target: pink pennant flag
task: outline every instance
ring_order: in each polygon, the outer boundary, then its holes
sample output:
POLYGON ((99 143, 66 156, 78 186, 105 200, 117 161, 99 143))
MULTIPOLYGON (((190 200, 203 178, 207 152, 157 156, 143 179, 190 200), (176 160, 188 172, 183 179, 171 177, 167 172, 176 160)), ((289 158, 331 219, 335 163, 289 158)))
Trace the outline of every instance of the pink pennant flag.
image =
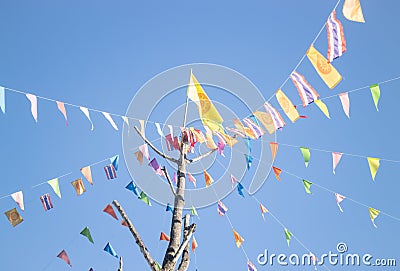
POLYGON ((32 115, 36 122, 38 121, 37 110, 37 97, 35 95, 27 93, 26 96, 30 102, 31 104, 31 111, 32 115))
POLYGON ((215 135, 219 138, 219 142, 217 144, 218 152, 221 156, 225 157, 224 153, 223 152, 225 148, 226 144, 226 142, 224 138, 217 132, 215 132, 215 135))
POLYGON ((105 112, 101 112, 103 115, 108 121, 115 130, 118 131, 118 128, 116 124, 109 113, 105 112))
POLYGON ((63 115, 66 121, 66 126, 68 126, 68 122, 67 115, 64 103, 62 102, 56 101, 57 106, 59 110, 63 115))
POLYGON ((338 152, 332 152, 333 169, 333 174, 335 174, 335 170, 342 157, 343 154, 338 152))
POLYGON ((236 183, 239 181, 232 175, 230 176, 232 185, 233 187, 235 184, 236 183))
POLYGON ((22 211, 24 211, 24 205, 23 196, 23 192, 21 191, 17 191, 19 192, 16 192, 12 194, 11 195, 11 196, 13 199, 15 201, 22 211))
POLYGON ((139 146, 139 149, 140 151, 143 155, 145 157, 149 160, 150 160, 149 150, 148 149, 148 145, 146 144, 139 146))
POLYGON ((72 266, 70 260, 66 252, 64 251, 66 250, 63 250, 56 256, 66 262, 71 268, 72 266))
POLYGON ((350 111, 349 113, 350 107, 350 102, 349 97, 347 92, 339 94, 339 97, 341 101, 343 109, 348 118, 350 118, 350 111))
POLYGON ((176 185, 177 181, 177 174, 178 173, 174 172, 173 179, 173 180, 176 185))
POLYGON ((335 196, 336 202, 341 212, 343 212, 342 208, 341 208, 340 204, 346 197, 337 193, 335 193, 335 196))
POLYGON ((192 182, 194 186, 195 188, 196 186, 196 180, 192 175, 192 174, 188 172, 187 174, 189 182, 192 182))

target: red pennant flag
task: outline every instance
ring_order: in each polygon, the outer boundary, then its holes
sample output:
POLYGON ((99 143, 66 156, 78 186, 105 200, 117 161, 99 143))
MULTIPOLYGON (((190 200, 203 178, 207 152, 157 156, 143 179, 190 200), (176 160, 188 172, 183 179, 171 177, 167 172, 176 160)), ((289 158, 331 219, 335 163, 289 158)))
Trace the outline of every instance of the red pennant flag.
POLYGON ((281 180, 280 175, 282 171, 282 170, 278 168, 273 166, 272 168, 274 172, 276 179, 280 181, 281 180))
POLYGON ((192 252, 196 251, 195 250, 198 246, 198 244, 194 236, 193 235, 192 244, 192 252))
POLYGON ((121 225, 128 227, 128 225, 126 221, 124 219, 121 223, 121 225))
POLYGON ((104 208, 103 212, 105 212, 112 216, 113 217, 117 220, 118 220, 118 218, 115 213, 111 205, 109 204, 104 208))
POLYGON ((66 262, 71 268, 72 266, 70 260, 66 252, 64 251, 66 250, 63 250, 56 256, 66 262))
POLYGON ((160 236, 160 240, 169 241, 170 241, 170 237, 166 234, 163 232, 161 232, 160 236))

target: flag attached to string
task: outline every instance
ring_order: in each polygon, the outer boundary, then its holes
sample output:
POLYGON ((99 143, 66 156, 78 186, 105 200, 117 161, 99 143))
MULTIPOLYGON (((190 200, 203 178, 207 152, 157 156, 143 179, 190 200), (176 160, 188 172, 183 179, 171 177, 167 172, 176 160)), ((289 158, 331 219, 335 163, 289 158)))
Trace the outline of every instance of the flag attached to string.
POLYGON ((318 107, 324 114, 329 120, 330 118, 330 116, 328 108, 325 103, 320 100, 316 100, 314 101, 315 103, 318 107))
POLYGON ((150 160, 149 150, 148 149, 148 145, 146 144, 144 144, 138 147, 140 152, 141 152, 144 157, 148 160, 150 160))
POLYGON ((193 216, 197 216, 198 218, 198 214, 194 206, 192 204, 191 209, 191 215, 193 216))
POLYGON ((343 14, 345 18, 351 21, 359 22, 364 23, 365 21, 362 10, 360 2, 360 0, 345 0, 343 7, 343 14))
POLYGON ((253 159, 253 157, 246 154, 244 154, 246 160, 247 166, 247 170, 250 170, 253 159))
POLYGON ((134 154, 137 160, 138 160, 140 165, 142 165, 143 161, 143 153, 140 151, 136 151, 134 154))
POLYGON ((315 90, 306 80, 303 75, 302 75, 296 71, 294 71, 290 76, 291 79, 293 83, 297 89, 300 97, 302 101, 303 107, 305 107, 316 100, 320 97, 318 93, 315 90))
POLYGON ((236 230, 233 229, 234 236, 235 242, 237 247, 240 248, 242 244, 244 241, 244 240, 239 234, 236 230))
POLYGON ((256 135, 253 132, 249 127, 245 127, 240 121, 239 119, 235 118, 234 120, 234 124, 235 126, 240 132, 253 139, 256 139, 256 135))
POLYGON ((272 161, 274 161, 278 150, 278 143, 276 142, 270 142, 270 146, 272 158, 272 161))
POLYGON ((37 97, 35 95, 27 93, 26 96, 29 101, 30 101, 31 105, 31 113, 36 123, 37 122, 38 122, 37 104, 37 97))
POLYGON ((335 170, 342 157, 343 154, 338 152, 332 152, 332 156, 333 168, 333 174, 335 174, 335 170))
POLYGON ((277 92, 276 90, 275 96, 278 102, 282 109, 290 120, 292 121, 292 123, 296 122, 299 118, 300 116, 297 110, 293 104, 290 100, 284 93, 280 88, 277 92))
POLYGON ((109 164, 111 165, 108 165, 104 167, 104 171, 108 180, 115 179, 117 178, 116 170, 115 169, 113 165, 114 164, 109 164))
POLYGON ((175 171, 172 179, 175 184, 177 184, 177 174, 175 171))
POLYGON ((378 84, 373 84, 375 85, 371 85, 370 88, 373 100, 377 111, 379 111, 378 107, 378 103, 380 98, 380 88, 378 84))
POLYGON ((328 42, 328 48, 327 57, 329 61, 330 62, 331 62, 335 59, 343 55, 343 54, 346 50, 346 40, 344 36, 344 32, 343 27, 341 23, 336 17, 336 11, 334 10, 330 15, 328 18, 326 25, 328 42))
POLYGON ((303 179, 303 183, 306 193, 311 194, 312 194, 311 190, 310 190, 312 183, 313 182, 308 181, 303 179))
POLYGON ((150 201, 147 195, 142 191, 141 191, 139 199, 147 204, 148 206, 152 206, 150 201))
POLYGON ((66 126, 68 126, 68 122, 67 115, 64 103, 62 102, 56 101, 57 106, 58 110, 62 113, 64 117, 66 122, 66 126))
POLYGON ((332 89, 337 86, 338 83, 342 80, 342 76, 339 73, 328 60, 311 45, 306 54, 311 63, 321 78, 330 89, 332 89))
POLYGON ((244 189, 243 185, 239 182, 238 181, 237 190, 239 195, 243 197, 244 197, 244 194, 242 190, 244 189))
POLYGON ((164 138, 164 133, 163 133, 159 123, 155 123, 155 124, 157 131, 157 132, 160 136, 160 137, 164 138))
POLYGON ((342 209, 340 204, 346 197, 340 194, 336 193, 335 192, 335 196, 336 202, 338 206, 340 211, 343 212, 343 209, 342 209))
POLYGON ((194 187, 196 187, 196 178, 194 177, 193 176, 191 173, 187 172, 188 181, 193 183, 194 187))
POLYGON ((248 267, 248 271, 257 271, 257 269, 253 263, 248 260, 247 263, 248 267))
POLYGON ((256 122, 252 119, 249 116, 248 118, 244 118, 243 121, 246 125, 252 132, 255 136, 256 139, 260 138, 261 136, 265 134, 264 130, 259 126, 258 121, 256 122))
POLYGON ((379 168, 380 164, 380 159, 378 158, 367 157, 368 162, 370 170, 370 171, 373 181, 375 181, 375 177, 379 168))
POLYGON ((87 191, 86 190, 82 181, 82 178, 80 178, 72 182, 71 183, 75 190, 78 196, 82 195, 82 194, 87 191))
POLYGON ((126 116, 121 116, 121 118, 122 118, 124 122, 127 126, 128 136, 130 132, 129 118, 126 116))
POLYGON ((168 203, 166 207, 166 212, 168 212, 168 211, 172 213, 173 213, 173 210, 169 203, 168 203))
POLYGON ((109 204, 103 209, 103 213, 104 212, 108 214, 117 220, 119 220, 111 205, 109 204))
POLYGON ((229 177, 231 178, 232 188, 234 184, 238 182, 238 180, 236 179, 237 178, 232 175, 229 177))
POLYGON ((350 102, 349 97, 347 92, 339 94, 339 96, 342 106, 344 112, 349 119, 350 117, 350 102))
POLYGON ((166 234, 163 232, 161 232, 160 236, 159 240, 160 238, 160 241, 170 241, 170 237, 166 234))
POLYGON ((193 235, 191 250, 192 248, 192 251, 193 253, 198 246, 198 244, 194 236, 193 235))
POLYGON ((79 233, 82 235, 86 237, 90 242, 94 244, 94 242, 89 229, 87 226, 79 233))
POLYGON ((253 113, 262 125, 268 130, 269 134, 272 134, 276 131, 273 120, 270 114, 260 111, 255 111, 253 113))
POLYGON ((290 246, 290 242, 293 235, 286 227, 285 230, 284 228, 285 236, 288 246, 290 246))
POLYGON ((0 108, 2 111, 4 115, 6 110, 5 95, 5 88, 1 86, 0 87, 0 108))
POLYGON ((217 209, 218 213, 220 216, 224 216, 228 209, 222 202, 222 201, 219 200, 217 205, 217 209))
POLYGON ((273 166, 272 167, 273 171, 277 180, 279 181, 281 180, 280 175, 282 171, 280 168, 273 166))
POLYGON ((280 114, 270 103, 266 102, 264 105, 265 109, 266 109, 267 113, 269 113, 272 119, 274 126, 275 130, 281 129, 282 128, 286 125, 281 115, 280 114))
POLYGON ((114 156, 109 159, 111 164, 113 165, 116 171, 118 171, 119 163, 119 155, 116 155, 114 156))
POLYGON ((204 170, 204 175, 206 186, 207 187, 213 183, 214 181, 212 177, 210 176, 206 170, 204 170))
POLYGON ((7 218, 13 227, 14 227, 23 222, 23 218, 21 216, 18 212, 16 208, 14 208, 10 210, 5 212, 5 214, 7 218))
POLYGON ((58 178, 57 178, 50 180, 47 182, 52 188, 56 195, 60 198, 61 198, 61 192, 60 190, 58 178))
POLYGON ((80 170, 82 174, 88 182, 92 185, 93 185, 92 175, 91 171, 91 167, 90 166, 86 166, 86 167, 80 169, 80 170))
POLYGON ((156 174, 161 176, 162 174, 163 176, 163 173, 160 166, 157 161, 156 158, 153 158, 148 165, 152 167, 155 170, 156 174))
POLYGON ((375 209, 371 207, 370 206, 369 211, 370 218, 374 227, 377 228, 376 223, 375 225, 375 220, 378 216, 380 213, 380 211, 375 209))
POLYGON ((305 147, 300 147, 301 152, 305 163, 305 166, 308 167, 310 159, 310 154, 311 156, 309 148, 305 147))
POLYGON ((138 190, 136 185, 132 180, 125 188, 131 191, 137 196, 139 197, 139 195, 138 190))
POLYGON ((40 199, 43 207, 45 211, 47 211, 53 208, 53 205, 49 194, 47 192, 47 194, 40 196, 40 199))
POLYGON ((70 260, 65 250, 63 250, 56 256, 65 262, 71 267, 72 267, 71 261, 70 260))
POLYGON ((16 192, 10 195, 12 198, 17 204, 22 211, 24 211, 24 205, 23 192, 21 191, 17 191, 19 192, 16 192))
POLYGON ((91 128, 92 132, 94 130, 94 126, 92 120, 91 122, 90 114, 88 108, 84 107, 80 107, 80 109, 84 114, 87 118, 91 124, 91 128))
POLYGON ((141 134, 145 139, 145 121, 143 120, 139 120, 140 125, 141 129, 140 130, 141 134))
POLYGON ((265 220, 265 218, 264 214, 268 213, 268 209, 262 204, 260 202, 260 208, 263 219, 265 220))
POLYGON ((118 256, 114 249, 113 248, 110 243, 107 243, 104 249, 104 251, 108 252, 109 254, 117 258, 118 258, 118 256))

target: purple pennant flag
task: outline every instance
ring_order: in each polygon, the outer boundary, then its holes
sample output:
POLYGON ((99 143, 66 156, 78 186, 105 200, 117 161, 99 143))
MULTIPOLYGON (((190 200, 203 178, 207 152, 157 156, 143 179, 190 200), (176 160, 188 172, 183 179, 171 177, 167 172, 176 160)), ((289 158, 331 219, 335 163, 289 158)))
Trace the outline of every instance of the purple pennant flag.
POLYGON ((157 161, 156 158, 154 158, 150 161, 149 166, 153 167, 154 171, 155 169, 156 174, 162 176, 163 174, 163 173, 160 166, 157 161))

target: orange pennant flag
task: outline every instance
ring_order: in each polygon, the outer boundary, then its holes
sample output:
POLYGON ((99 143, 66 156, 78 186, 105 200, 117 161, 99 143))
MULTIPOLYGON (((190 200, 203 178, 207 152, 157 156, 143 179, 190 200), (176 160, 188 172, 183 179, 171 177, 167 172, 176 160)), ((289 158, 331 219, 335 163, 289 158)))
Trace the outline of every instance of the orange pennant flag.
POLYGON ((278 143, 276 142, 270 142, 270 146, 272 155, 272 160, 276 160, 275 159, 277 153, 278 147, 278 143))
POLYGON ((86 166, 88 167, 81 168, 80 170, 83 176, 86 178, 89 183, 93 185, 92 174, 91 175, 91 170, 90 166, 86 166))
POLYGON ((198 246, 198 244, 194 236, 193 235, 192 244, 192 252, 194 252, 194 251, 198 246))
POLYGON ((272 166, 272 168, 274 172, 276 179, 280 181, 281 180, 280 175, 282 171, 281 169, 274 166, 272 166))
POLYGON ((121 225, 128 227, 129 227, 126 221, 124 219, 121 223, 121 225))
POLYGON ((71 183, 75 190, 78 196, 82 195, 82 194, 87 191, 86 190, 83 184, 82 179, 83 178, 80 178, 72 182, 71 183))
POLYGON ((102 211, 107 213, 117 220, 118 220, 118 218, 115 213, 111 205, 109 204, 103 209, 104 210, 102 211))
POLYGON ((161 232, 160 236, 160 240, 169 241, 170 241, 170 237, 166 234, 163 232, 161 232))
POLYGON ((206 170, 204 170, 204 174, 206 186, 207 187, 213 183, 214 181, 210 175, 208 174, 206 170))
POLYGON ((267 213, 268 213, 268 209, 262 204, 260 202, 260 207, 262 214, 263 219, 265 220, 264 214, 267 213))
POLYGON ((140 165, 142 165, 143 161, 143 153, 140 151, 135 152, 134 154, 139 162, 140 165))
POLYGON ((238 248, 240 248, 240 247, 244 241, 244 239, 233 229, 234 234, 235 242, 238 248))

